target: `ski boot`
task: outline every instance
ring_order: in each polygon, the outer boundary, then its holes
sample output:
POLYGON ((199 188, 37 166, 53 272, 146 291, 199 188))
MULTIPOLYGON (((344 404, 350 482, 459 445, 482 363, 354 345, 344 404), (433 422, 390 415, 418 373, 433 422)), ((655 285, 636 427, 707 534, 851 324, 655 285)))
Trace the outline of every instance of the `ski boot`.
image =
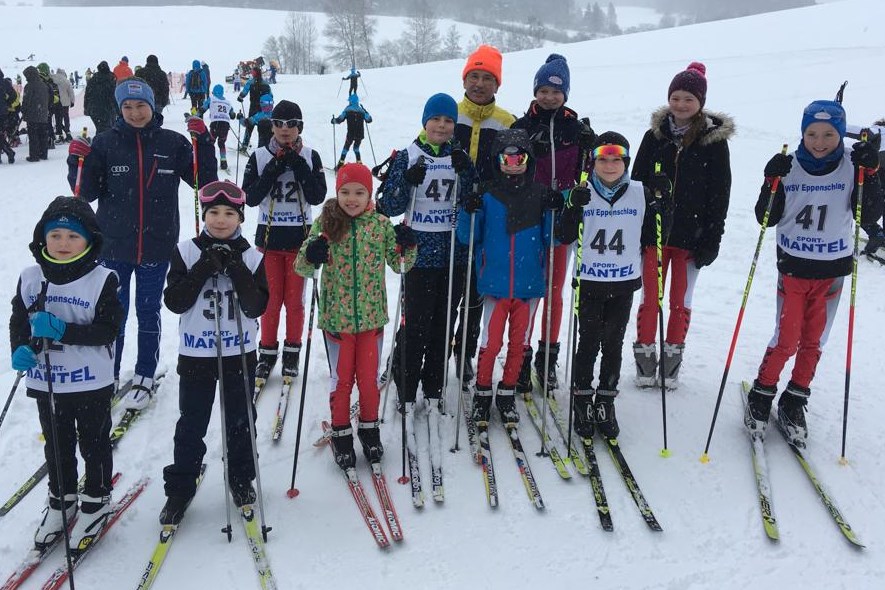
POLYGON ((865 255, 876 254, 879 249, 885 245, 885 230, 878 227, 874 233, 868 235, 868 240, 866 245, 863 249, 861 253, 865 255))
POLYGON ((518 424, 520 418, 515 403, 514 386, 509 386, 499 383, 495 400, 496 405, 500 413, 503 423, 507 426, 514 426, 518 424))
POLYGON ((593 407, 595 424, 602 436, 609 439, 616 439, 619 434, 619 427, 616 416, 614 401, 618 393, 618 390, 609 390, 597 389, 593 407))
POLYGON ((330 440, 332 447, 336 464, 343 470, 351 469, 355 467, 356 456, 353 447, 353 428, 348 424, 347 426, 333 427, 330 440))
POLYGON ((101 534, 113 512, 110 502, 110 495, 96 497, 80 494, 81 503, 80 514, 70 534, 70 549, 75 555, 87 549, 101 534))
POLYGON ((491 386, 487 386, 477 385, 473 397, 472 419, 476 424, 484 423, 488 423, 490 415, 490 410, 493 397, 493 392, 491 386))
POLYGON ((531 347, 526 347, 524 350, 524 356, 516 386, 516 392, 522 394, 532 393, 533 389, 533 385, 531 377, 532 363, 532 355, 533 353, 531 347))
POLYGON ((121 407, 127 410, 143 410, 148 406, 152 398, 154 380, 149 377, 141 376, 137 374, 133 376, 133 382, 131 387, 127 393, 120 401, 121 407))
POLYGON ((293 378, 298 376, 299 372, 299 358, 301 347, 300 343, 283 342, 282 365, 282 374, 284 378, 287 377, 293 378))
POLYGON ((800 386, 790 381, 778 401, 777 424, 791 444, 799 448, 806 448, 808 432, 805 416, 806 406, 811 392, 809 388, 800 386))
POLYGON ((658 362, 656 348, 655 344, 643 344, 638 342, 633 344, 633 348, 636 367, 636 373, 635 382, 638 387, 645 388, 654 387, 657 382, 657 374, 658 362))
POLYGON ((344 159, 340 159, 336 164, 334 168, 335 173, 336 172, 345 164, 345 160, 344 159))
MULTIPOLYGON (((34 538, 35 549, 44 549, 53 545, 59 537, 63 535, 62 501, 50 491, 42 520, 35 533, 34 538)), ((70 526, 78 511, 77 494, 65 494, 64 500, 66 520, 70 526)))
POLYGON ((257 495, 252 484, 251 480, 245 479, 230 479, 230 490, 233 501, 236 507, 240 508, 246 505, 250 505, 255 503, 257 499, 257 495))
POLYGON ((776 385, 767 386, 760 384, 758 380, 754 380, 753 386, 749 392, 746 405, 744 419, 744 423, 751 435, 756 435, 763 436, 768 423, 771 406, 776 393, 776 385))
POLYGON ((72 134, 71 136, 70 132, 66 132, 64 138, 65 143, 69 143, 74 140, 73 139, 72 134))
POLYGON ((277 361, 278 355, 278 344, 274 343, 273 345, 267 346, 260 344, 258 350, 258 362, 256 366, 255 377, 256 381, 261 380, 265 383, 277 361))
POLYGON ((178 525, 183 518, 184 514, 192 500, 194 496, 169 496, 159 516, 159 521, 161 525, 178 525))
POLYGON ((575 433, 582 438, 592 438, 594 434, 595 416, 593 402, 594 389, 575 390, 574 401, 574 421, 573 421, 575 433))
POLYGON ((377 421, 367 422, 360 421, 358 427, 358 436, 363 448, 364 455, 370 463, 376 463, 380 462, 383 456, 384 452, 383 446, 381 442, 379 424, 377 421))
POLYGON ((560 343, 554 343, 548 344, 542 341, 538 341, 538 349, 535 355, 535 370, 538 377, 539 387, 543 388, 543 383, 542 376, 545 375, 545 353, 549 350, 549 369, 546 373, 548 395, 559 387, 558 379, 556 370, 558 362, 558 355, 560 348, 560 343))
POLYGON ((665 387, 669 390, 674 390, 678 388, 679 383, 678 379, 683 357, 684 344, 673 344, 664 342, 662 361, 665 380, 665 387))

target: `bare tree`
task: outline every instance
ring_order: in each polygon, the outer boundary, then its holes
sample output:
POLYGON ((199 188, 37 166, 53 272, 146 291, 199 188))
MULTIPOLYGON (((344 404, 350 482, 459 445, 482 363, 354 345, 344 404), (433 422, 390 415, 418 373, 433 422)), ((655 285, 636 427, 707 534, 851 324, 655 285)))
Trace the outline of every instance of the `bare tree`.
POLYGON ((415 14, 407 20, 406 28, 401 37, 401 42, 404 46, 407 63, 425 63, 436 58, 441 41, 436 19, 434 17, 432 8, 428 0, 419 0, 415 8, 415 14))
POLYGON ((372 67, 374 63, 372 56, 373 39, 377 25, 377 20, 367 17, 367 0, 327 0, 327 14, 329 19, 324 30, 324 35, 330 42, 326 45, 329 59, 334 63, 342 67, 352 67, 358 65, 372 67))
POLYGON ((455 59, 463 56, 463 50, 461 46, 461 36, 456 25, 452 24, 446 31, 441 54, 442 59, 455 59))

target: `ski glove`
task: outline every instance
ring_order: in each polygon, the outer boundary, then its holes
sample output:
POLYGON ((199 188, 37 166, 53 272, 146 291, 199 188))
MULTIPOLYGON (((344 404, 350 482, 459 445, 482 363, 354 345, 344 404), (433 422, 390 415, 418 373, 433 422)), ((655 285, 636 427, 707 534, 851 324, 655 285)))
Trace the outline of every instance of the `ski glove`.
POLYGON ((548 193, 546 200, 546 207, 549 209, 558 211, 562 209, 565 203, 565 201, 561 191, 551 189, 548 193))
POLYGON ((60 341, 66 331, 66 323, 49 312, 41 311, 33 313, 30 318, 31 332, 33 337, 40 338, 49 338, 56 341, 60 341))
POLYGON ((238 96, 237 99, 238 102, 243 103, 244 101, 244 97, 242 96, 238 96))
POLYGON ((644 184, 646 186, 656 193, 660 193, 662 198, 667 198, 670 196, 672 189, 672 184, 669 178, 664 173, 655 173, 650 176, 644 184))
POLYGON ((471 213, 471 214, 482 208, 484 201, 482 193, 471 193, 465 196, 463 205, 466 212, 471 213))
POLYGON ((303 157, 296 151, 292 150, 288 150, 284 157, 286 164, 292 169, 295 174, 296 179, 300 181, 303 180, 309 176, 311 172, 311 168, 303 157))
POLYGON ((216 273, 221 272, 227 267, 231 257, 231 250, 229 246, 225 244, 213 244, 202 251, 200 259, 206 262, 216 273))
POLYGON ((316 239, 308 244, 305 248, 305 259, 316 267, 329 261, 330 250, 328 240, 326 237, 321 235, 316 239))
POLYGON ((578 134, 578 145, 581 150, 591 150, 596 142, 597 138, 597 135, 590 125, 582 125, 582 127, 578 134))
POLYGON ((419 161, 406 170, 403 175, 406 181, 413 185, 418 186, 424 182, 426 175, 426 166, 423 159, 419 159, 419 161))
POLYGON ((581 208, 590 203, 592 193, 587 187, 577 186, 571 189, 568 204, 570 208, 581 208))
POLYGON ((334 125, 338 123, 337 117, 333 115, 330 122, 333 126, 334 125))
POLYGON ((91 143, 88 138, 80 137, 75 137, 69 145, 69 154, 81 158, 85 158, 91 153, 91 143))
POLYGON ((471 162, 469 155, 462 149, 458 148, 453 150, 451 154, 451 160, 454 170, 458 175, 469 170, 471 162))
POLYGON ((854 165, 872 170, 876 170, 879 166, 879 150, 881 139, 880 134, 870 134, 868 140, 857 142, 852 145, 851 160, 854 165))
POLYGON ((201 135, 208 132, 207 128, 204 121, 200 118, 195 116, 187 117, 187 131, 192 134, 201 135))
POLYGON ((19 345, 12 354, 12 368, 17 371, 26 371, 37 366, 38 363, 36 355, 33 349, 27 345, 19 345))
POLYGON ((417 244, 417 236, 412 228, 407 225, 401 223, 394 226, 394 231, 396 235, 396 244, 403 249, 414 248, 417 244))
POLYGON ((791 171, 793 156, 788 154, 778 153, 773 156, 766 165, 764 171, 764 176, 767 178, 784 177, 791 171))
POLYGON ((718 249, 698 248, 693 252, 694 258, 694 263, 696 268, 699 269, 709 265, 714 262, 718 255, 718 249))

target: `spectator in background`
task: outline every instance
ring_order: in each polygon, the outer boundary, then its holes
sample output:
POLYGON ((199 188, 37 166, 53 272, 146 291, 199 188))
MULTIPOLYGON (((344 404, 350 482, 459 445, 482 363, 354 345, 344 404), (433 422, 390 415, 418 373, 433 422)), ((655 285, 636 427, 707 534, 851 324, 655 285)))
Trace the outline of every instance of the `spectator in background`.
POLYGON ((64 69, 58 67, 51 77, 58 87, 59 93, 59 102, 54 111, 55 123, 55 132, 58 142, 66 142, 71 141, 69 109, 74 105, 75 97, 73 88, 64 69))
POLYGON ((87 81, 84 96, 84 114, 91 117, 97 134, 104 131, 108 130, 118 114, 116 102, 114 97, 115 79, 106 61, 102 61, 98 65, 95 73, 91 77, 87 77, 87 81))
POLYGON ((169 103, 170 84, 167 76, 159 65, 157 55, 147 55, 145 67, 136 67, 135 75, 145 80, 153 91, 155 99, 155 112, 162 113, 163 110, 169 103))
POLYGON ((129 61, 127 56, 123 56, 120 61, 113 70, 113 73, 115 77, 117 82, 121 81, 127 78, 135 76, 133 72, 129 65, 129 61))
POLYGON ((29 154, 25 159, 29 162, 35 162, 48 159, 48 140, 47 123, 49 115, 49 89, 42 80, 37 69, 33 66, 28 66, 23 73, 27 82, 24 89, 22 104, 22 113, 28 132, 29 154))

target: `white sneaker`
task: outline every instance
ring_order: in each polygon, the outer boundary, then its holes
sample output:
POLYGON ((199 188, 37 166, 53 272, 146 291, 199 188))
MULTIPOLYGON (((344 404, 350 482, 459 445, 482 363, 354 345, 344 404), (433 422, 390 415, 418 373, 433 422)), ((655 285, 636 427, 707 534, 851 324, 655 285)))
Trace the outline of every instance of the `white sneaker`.
POLYGON ((147 407, 151 400, 153 393, 153 378, 135 375, 133 379, 133 383, 130 389, 121 400, 120 404, 123 409, 142 410, 147 407))
POLYGON ((80 515, 70 534, 70 547, 72 551, 83 551, 91 545, 100 535, 113 512, 110 501, 110 496, 93 497, 81 494, 81 508, 80 515))
MULTIPOLYGON (((51 546, 62 535, 64 530, 61 503, 57 497, 50 493, 47 505, 44 511, 43 518, 35 533, 34 539, 35 547, 39 549, 45 548, 51 546)), ((71 524, 76 516, 78 509, 76 494, 66 494, 64 500, 66 507, 66 516, 68 524, 71 524)))

